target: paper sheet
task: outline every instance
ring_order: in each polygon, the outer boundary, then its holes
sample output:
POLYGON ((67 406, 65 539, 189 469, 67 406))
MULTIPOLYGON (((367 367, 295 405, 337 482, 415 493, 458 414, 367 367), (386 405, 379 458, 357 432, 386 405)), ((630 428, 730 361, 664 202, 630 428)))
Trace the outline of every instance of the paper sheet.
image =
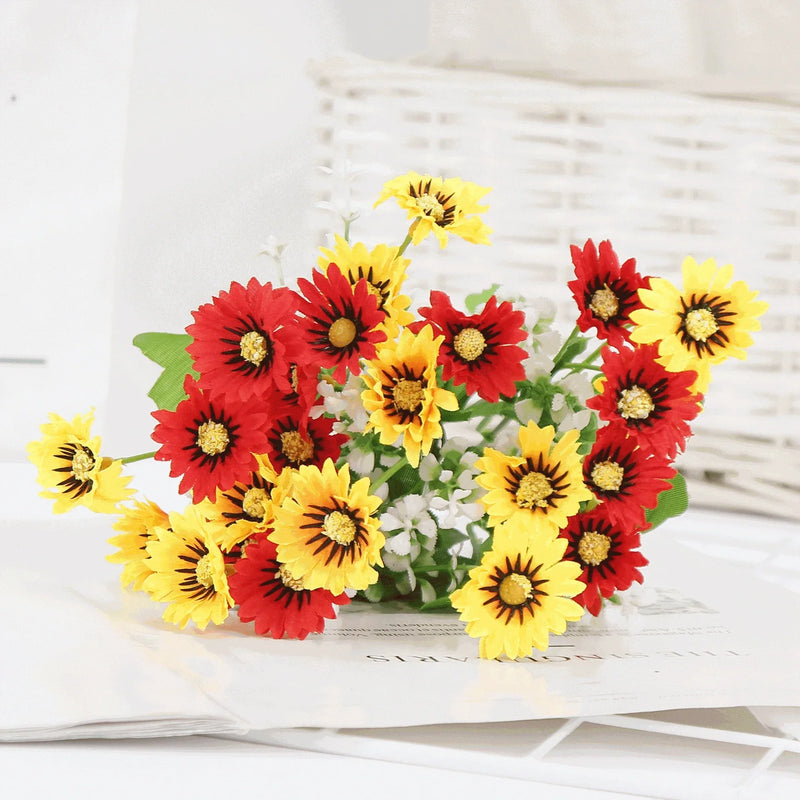
POLYGON ((582 620, 561 637, 552 637, 550 650, 518 661, 483 661, 455 615, 411 614, 389 608, 352 604, 321 634, 302 642, 263 640, 233 616, 224 627, 181 631, 160 620, 163 607, 115 585, 118 567, 103 562, 108 521, 93 518, 84 522, 22 523, 12 541, 25 537, 29 547, 10 548, 12 559, 4 569, 0 597, 18 613, 2 633, 4 699, 0 702, 0 739, 35 738, 86 731, 82 724, 115 723, 115 733, 139 735, 143 721, 158 721, 158 733, 217 725, 220 730, 308 727, 376 727, 580 716, 682 708, 800 705, 800 648, 787 625, 799 616, 800 596, 753 578, 749 569, 706 556, 677 543, 675 526, 645 536, 643 551, 652 563, 645 568, 646 588, 626 615, 613 608, 606 618, 582 620), (31 541, 42 547, 38 563, 31 560, 31 541))

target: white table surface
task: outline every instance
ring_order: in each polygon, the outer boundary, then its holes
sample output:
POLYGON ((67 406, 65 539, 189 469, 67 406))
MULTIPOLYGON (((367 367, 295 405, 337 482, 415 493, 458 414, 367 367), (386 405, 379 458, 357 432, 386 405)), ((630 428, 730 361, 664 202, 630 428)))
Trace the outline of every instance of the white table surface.
POLYGON ((0 749, 0 769, 3 775, 4 796, 18 798, 44 798, 56 795, 66 798, 120 798, 231 797, 245 790, 257 797, 318 797, 351 798, 372 796, 386 798, 412 797, 419 792, 425 797, 492 797, 509 792, 521 795, 541 791, 554 800, 584 800, 617 797, 616 793, 569 787, 504 777, 369 759, 278 748, 265 745, 194 736, 184 738, 3 745, 0 749))
MULTIPOLYGON (((779 732, 763 726, 744 709, 683 711, 592 721, 557 720, 346 731, 308 730, 260 732, 247 742, 200 736, 131 740, 100 740, 0 745, 0 772, 5 786, 15 787, 11 797, 45 797, 57 790, 63 797, 104 797, 112 785, 115 797, 139 797, 146 783, 151 797, 170 797, 181 787, 186 794, 253 786, 267 774, 278 791, 306 792, 334 785, 349 794, 373 791, 381 785, 381 797, 405 796, 417 787, 470 797, 492 795, 499 790, 544 790, 551 798, 656 797, 760 797, 793 798, 800 795, 800 753, 779 753, 779 732), (734 730, 731 741, 714 741, 714 731, 734 730)), ((709 551, 727 542, 726 558, 743 563, 757 563, 760 576, 796 588, 800 570, 789 567, 800 551, 797 525, 764 518, 748 519, 706 510, 691 510, 692 532, 701 519, 708 534, 693 544, 709 551)), ((52 520, 50 505, 38 497, 30 464, 0 464, 0 530, 23 534, 26 521, 52 520)), ((136 484, 167 504, 170 488, 143 466, 136 484)), ((798 709, 784 709, 781 716, 764 717, 768 726, 800 721, 798 709)), ((799 646, 789 627, 787 646, 799 646)))

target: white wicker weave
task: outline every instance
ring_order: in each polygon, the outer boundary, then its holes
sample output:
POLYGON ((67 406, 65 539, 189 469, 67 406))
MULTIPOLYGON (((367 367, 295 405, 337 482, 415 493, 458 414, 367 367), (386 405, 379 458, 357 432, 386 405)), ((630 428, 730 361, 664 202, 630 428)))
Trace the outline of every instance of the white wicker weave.
MULTIPOLYGON (((432 239, 411 254, 420 266, 412 273, 417 287, 444 289, 459 297, 499 281, 508 292, 551 297, 558 302, 562 327, 569 328, 576 314, 565 283, 573 277, 569 245, 610 239, 621 259, 635 257, 642 273, 663 275, 680 284, 680 265, 686 255, 734 264, 736 277, 746 280, 771 306, 747 360, 716 367, 706 405, 680 466, 689 479, 694 503, 800 518, 800 327, 797 311, 800 294, 800 109, 635 89, 584 87, 492 73, 391 64, 346 57, 313 66, 319 93, 318 163, 334 167, 349 160, 359 175, 348 183, 335 174, 319 172, 318 198, 340 207, 368 209, 385 180, 408 171, 461 177, 492 188, 486 222, 495 229, 491 249, 454 242, 442 253, 432 239)), ((396 208, 380 207, 355 230, 371 242, 399 241, 405 232, 396 208)), ((336 222, 320 211, 320 237, 336 222)))

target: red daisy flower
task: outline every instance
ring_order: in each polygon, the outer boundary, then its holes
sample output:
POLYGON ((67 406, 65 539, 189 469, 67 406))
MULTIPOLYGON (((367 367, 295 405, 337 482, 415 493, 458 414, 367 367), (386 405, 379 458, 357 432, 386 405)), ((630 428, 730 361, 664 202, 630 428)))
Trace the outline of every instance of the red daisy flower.
POLYGON ((330 264, 325 274, 317 270, 313 270, 313 282, 303 278, 298 279, 298 285, 306 299, 301 299, 299 308, 304 317, 301 323, 305 336, 318 366, 322 368, 335 368, 333 378, 342 383, 346 378, 347 370, 356 375, 360 373, 359 358, 372 360, 376 355, 375 344, 386 340, 386 334, 380 327, 386 315, 379 308, 377 298, 369 292, 367 282, 361 279, 354 286, 343 276, 337 265, 330 264))
POLYGON ((336 595, 325 589, 306 590, 277 559, 277 547, 265 534, 246 546, 246 556, 235 563, 235 571, 229 578, 229 589, 234 600, 238 605, 238 616, 244 622, 254 621, 256 634, 278 639, 285 637, 303 640, 310 633, 322 633, 326 619, 336 618, 335 605, 344 605, 350 602, 345 593, 336 595))
POLYGON ((646 345, 618 352, 604 347, 602 371, 605 377, 601 394, 589 399, 586 405, 598 412, 601 419, 612 425, 621 427, 631 436, 646 455, 653 454, 673 460, 692 432, 688 422, 696 417, 701 409, 701 396, 692 393, 691 388, 696 379, 696 372, 668 372, 658 361, 658 345, 646 345))
POLYGON ((297 329, 292 325, 297 307, 297 294, 284 287, 273 289, 270 283, 262 285, 253 277, 245 287, 235 281, 228 292, 223 291, 210 302, 191 313, 196 321, 185 329, 194 339, 187 349, 200 376, 200 386, 217 394, 246 400, 254 396, 265 397, 275 388, 288 392, 292 391, 288 379, 290 362, 302 348, 297 329))
POLYGON ((625 431, 619 427, 610 425, 599 429, 595 443, 583 464, 584 481, 588 487, 601 502, 610 520, 626 529, 644 529, 649 526, 645 517, 645 508, 655 508, 659 493, 670 487, 670 480, 677 473, 662 456, 651 455, 647 456, 632 437, 627 437, 625 431))
POLYGON ((510 302, 497 303, 496 296, 490 297, 480 314, 468 315, 458 311, 453 307, 447 294, 440 291, 430 291, 431 306, 418 309, 426 323, 418 322, 409 326, 415 334, 426 324, 431 324, 435 336, 444 335, 444 340, 439 350, 438 363, 443 366, 443 380, 452 380, 456 386, 466 384, 467 394, 476 394, 490 402, 499 402, 500 395, 513 396, 516 391, 515 382, 526 379, 522 362, 529 354, 515 344, 527 338, 524 328, 524 312, 514 310, 510 302))
POLYGON ((348 440, 346 435, 332 432, 334 420, 326 417, 310 418, 299 415, 296 409, 285 407, 273 417, 267 433, 267 452, 273 465, 278 473, 285 468, 297 468, 302 465, 310 464, 321 467, 328 457, 334 462, 338 460, 342 445, 348 440))
POLYGON ((267 447, 267 416, 257 401, 242 403, 231 400, 213 399, 199 388, 198 383, 187 376, 184 382, 184 390, 188 395, 174 411, 160 410, 151 413, 158 422, 152 434, 152 439, 162 445, 154 457, 157 461, 171 461, 170 477, 183 476, 179 486, 180 493, 191 490, 195 504, 204 498, 215 499, 216 491, 229 489, 238 481, 245 481, 257 467, 254 453, 264 452, 267 447))
POLYGON ((272 410, 272 417, 277 413, 275 409, 292 408, 300 417, 305 417, 320 398, 317 390, 319 379, 319 367, 310 349, 303 339, 303 334, 299 333, 298 338, 303 344, 303 353, 289 363, 286 378, 291 390, 279 393, 266 398, 272 410))
POLYGON ((584 569, 578 579, 587 585, 585 590, 573 599, 595 616, 599 614, 602 605, 601 598, 609 598, 614 592, 628 589, 634 581, 643 583, 643 577, 637 568, 649 563, 637 549, 640 545, 639 532, 628 532, 612 522, 601 508, 571 517, 566 527, 559 535, 569 541, 563 558, 578 563, 584 569))
POLYGON ((600 242, 599 255, 593 242, 590 238, 582 250, 576 246, 571 246, 572 261, 575 267, 576 280, 568 283, 580 312, 577 322, 579 329, 585 333, 591 327, 596 328, 598 338, 608 341, 611 346, 618 347, 630 341, 629 332, 625 326, 631 323, 630 312, 643 307, 638 296, 639 288, 649 288, 650 279, 637 273, 635 259, 629 259, 620 266, 618 258, 609 241, 600 242))

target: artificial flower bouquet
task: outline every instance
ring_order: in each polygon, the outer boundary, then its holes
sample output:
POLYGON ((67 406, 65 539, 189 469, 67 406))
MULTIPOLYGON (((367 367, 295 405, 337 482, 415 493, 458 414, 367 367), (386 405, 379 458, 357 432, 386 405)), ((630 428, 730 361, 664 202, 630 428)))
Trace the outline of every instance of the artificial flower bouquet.
POLYGON ((116 517, 110 561, 124 564, 120 581, 166 605, 163 618, 180 626, 222 624, 233 610, 260 635, 304 639, 349 602, 398 600, 420 609, 456 609, 484 658, 527 656, 584 614, 599 615, 604 603, 643 579, 639 536, 686 506, 685 485, 672 464, 688 440, 714 365, 732 356, 742 359, 766 307, 742 281, 732 282, 732 267, 684 260, 682 288, 638 272, 633 258, 621 264, 608 241, 572 247, 577 325, 564 341, 553 329, 554 307, 543 298, 504 297, 498 285, 466 298, 463 309, 438 290, 414 314, 402 289, 411 264, 405 252, 433 234, 444 248, 451 234, 473 244, 488 244, 490 231, 482 219, 486 189, 464 181, 410 173, 386 183, 375 205, 393 197, 407 213, 408 231, 400 246, 350 241, 350 217, 331 249, 322 249, 310 279, 300 278, 295 289, 262 281, 236 282, 195 311, 185 334, 145 333, 133 342, 165 369, 149 394, 155 402, 154 452, 119 460, 106 457, 91 430, 92 413, 67 421, 53 414, 28 452, 56 513, 81 505, 116 517), (167 512, 145 498, 135 499, 124 464, 146 456, 167 462, 190 501, 185 509, 167 512))

